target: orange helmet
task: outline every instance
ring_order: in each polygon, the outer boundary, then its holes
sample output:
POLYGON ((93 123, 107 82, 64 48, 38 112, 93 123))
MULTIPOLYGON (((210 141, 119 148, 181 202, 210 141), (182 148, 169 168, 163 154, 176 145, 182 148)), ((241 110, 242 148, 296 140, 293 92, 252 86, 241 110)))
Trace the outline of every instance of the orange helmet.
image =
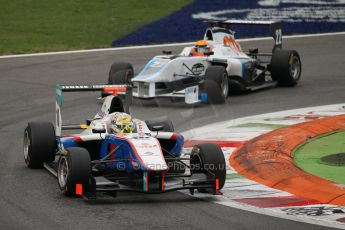
POLYGON ((206 47, 208 44, 209 43, 205 40, 200 40, 196 42, 196 47, 206 47))
POLYGON ((205 54, 206 53, 210 51, 210 48, 207 41, 205 40, 200 40, 195 43, 195 46, 194 51, 196 51, 191 54, 194 56, 204 56, 205 54))

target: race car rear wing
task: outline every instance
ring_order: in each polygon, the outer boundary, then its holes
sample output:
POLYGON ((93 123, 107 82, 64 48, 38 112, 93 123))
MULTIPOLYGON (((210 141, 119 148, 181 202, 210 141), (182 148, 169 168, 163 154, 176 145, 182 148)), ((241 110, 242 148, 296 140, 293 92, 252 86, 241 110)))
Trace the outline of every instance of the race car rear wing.
POLYGON ((265 26, 269 26, 270 32, 274 40, 274 44, 273 51, 276 49, 281 49, 282 47, 282 32, 281 23, 278 21, 255 21, 241 20, 229 19, 231 20, 219 21, 208 21, 211 27, 218 27, 227 29, 231 29, 231 26, 236 25, 246 25, 265 26))
POLYGON ((63 126, 62 125, 62 121, 61 112, 63 97, 63 92, 83 92, 102 91, 107 90, 105 91, 111 92, 116 96, 119 94, 125 94, 125 100, 124 109, 126 113, 129 113, 129 107, 132 102, 132 86, 128 85, 63 85, 57 84, 56 87, 56 136, 61 136, 63 126))

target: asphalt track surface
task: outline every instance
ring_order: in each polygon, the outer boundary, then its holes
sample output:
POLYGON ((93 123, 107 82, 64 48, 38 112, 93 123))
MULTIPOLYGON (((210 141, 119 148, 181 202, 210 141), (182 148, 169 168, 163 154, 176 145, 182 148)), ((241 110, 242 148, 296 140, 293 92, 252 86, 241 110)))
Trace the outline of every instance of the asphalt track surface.
MULTIPOLYGON (((56 83, 71 84, 92 84, 105 82, 111 63, 117 60, 132 62, 137 72, 154 55, 161 52, 162 48, 148 48, 137 50, 98 52, 78 54, 58 55, 0 59, 0 150, 0 229, 153 229, 316 229, 326 228, 303 223, 271 217, 231 208, 202 200, 177 192, 155 195, 128 193, 122 193, 115 199, 105 197, 94 204, 89 204, 79 198, 66 198, 59 193, 56 179, 44 170, 29 170, 24 164, 22 152, 22 135, 27 121, 54 121, 54 87, 56 83)), ((211 106, 207 105, 187 106, 180 102, 172 102, 168 99, 161 99, 154 101, 135 101, 132 110, 136 116, 144 119, 152 117, 168 116, 173 120, 176 130, 181 131, 218 121, 258 114, 297 108, 345 102, 345 48, 344 43, 345 35, 287 39, 283 41, 285 47, 299 50, 303 65, 303 74, 298 86, 294 88, 273 88, 247 94, 230 96, 226 105, 211 106)), ((78 94, 73 92, 65 97, 63 120, 67 123, 82 122, 96 111, 98 105, 94 99, 99 95, 95 93, 78 94)), ((257 46, 267 51, 271 49, 271 41, 242 42, 243 49, 257 46)), ((175 52, 181 51, 181 47, 170 48, 175 52)))

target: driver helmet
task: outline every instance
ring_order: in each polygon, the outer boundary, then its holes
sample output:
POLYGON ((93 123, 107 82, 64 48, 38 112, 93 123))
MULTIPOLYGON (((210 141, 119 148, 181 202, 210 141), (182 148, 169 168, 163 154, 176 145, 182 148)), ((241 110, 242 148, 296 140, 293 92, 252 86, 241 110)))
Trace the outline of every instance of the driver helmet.
POLYGON ((205 40, 200 40, 198 41, 197 41, 194 48, 195 52, 193 55, 194 56, 205 56, 205 52, 206 53, 210 52, 210 47, 207 41, 205 40))
POLYGON ((119 134, 126 133, 132 133, 134 130, 134 124, 130 115, 125 113, 117 113, 111 116, 111 118, 110 129, 112 133, 121 133, 119 134))

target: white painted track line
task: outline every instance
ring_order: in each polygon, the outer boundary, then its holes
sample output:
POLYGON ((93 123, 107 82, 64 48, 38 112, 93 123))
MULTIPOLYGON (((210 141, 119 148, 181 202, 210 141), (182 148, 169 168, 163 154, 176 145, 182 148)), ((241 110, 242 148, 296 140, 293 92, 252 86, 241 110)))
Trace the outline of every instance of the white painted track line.
MULTIPOLYGON (((112 51, 131 50, 135 49, 158 48, 164 47, 179 46, 186 46, 191 45, 194 43, 192 42, 187 42, 185 43, 178 43, 162 44, 152 45, 132 46, 126 47, 108 48, 94 49, 82 50, 60 51, 56 52, 34 53, 27 54, 9 55, 0 56, 0 59, 17 58, 26 57, 45 56, 52 55, 73 54, 84 53, 99 52, 112 51)), ((341 35, 345 35, 345 32, 336 32, 334 33, 325 33, 313 34, 299 35, 295 35, 283 36, 284 39, 301 38, 315 37, 328 36, 341 35)), ((237 41, 242 42, 256 41, 265 40, 269 40, 273 38, 271 37, 260 37, 258 38, 237 39, 237 41)))

